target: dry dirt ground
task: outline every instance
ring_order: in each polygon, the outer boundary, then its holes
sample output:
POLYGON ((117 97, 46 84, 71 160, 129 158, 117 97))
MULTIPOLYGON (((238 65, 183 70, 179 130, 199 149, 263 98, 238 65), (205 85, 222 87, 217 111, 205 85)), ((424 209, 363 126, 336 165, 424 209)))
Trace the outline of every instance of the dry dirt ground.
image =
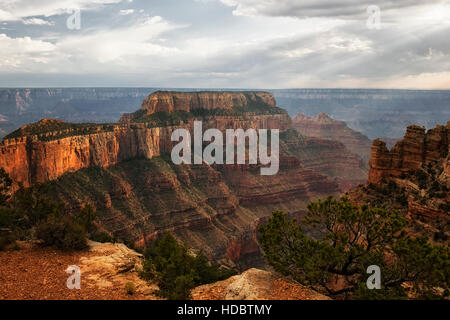
POLYGON ((50 248, 43 248, 26 246, 20 250, 0 252, 0 300, 7 300, 56 300, 126 300, 157 299, 153 292, 156 288, 149 285, 138 277, 134 269, 138 267, 139 261, 134 252, 122 245, 112 244, 101 244, 91 243, 91 248, 85 251, 68 253, 50 248), (78 265, 81 270, 81 290, 69 290, 65 282, 71 276, 65 271, 71 265, 78 265), (124 286, 131 281, 135 287, 135 292, 130 296, 124 286))

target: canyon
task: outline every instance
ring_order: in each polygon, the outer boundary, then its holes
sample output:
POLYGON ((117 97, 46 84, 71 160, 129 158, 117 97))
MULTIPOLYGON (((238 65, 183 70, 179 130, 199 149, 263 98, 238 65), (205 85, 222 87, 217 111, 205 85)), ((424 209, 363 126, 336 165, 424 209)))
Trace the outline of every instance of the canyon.
POLYGON ((32 187, 37 183, 45 183, 53 197, 64 202, 68 213, 77 210, 85 203, 92 203, 97 207, 99 228, 112 236, 131 245, 142 247, 163 233, 169 231, 195 249, 204 251, 209 257, 224 264, 231 264, 241 270, 265 265, 256 238, 256 227, 268 218, 274 210, 284 210, 294 216, 301 216, 311 200, 340 193, 366 181, 367 171, 361 159, 339 142, 315 137, 305 137, 292 128, 292 120, 286 111, 278 107, 272 94, 265 92, 169 92, 157 91, 146 98, 138 111, 123 115, 119 123, 96 124, 86 123, 79 124, 47 119, 24 126, 6 136, 0 146, 0 164, 13 179, 15 188, 19 186, 32 187), (194 120, 203 120, 203 129, 216 128, 223 132, 227 129, 280 129, 279 173, 273 176, 260 176, 260 165, 241 164, 229 165, 174 165, 169 156, 174 144, 171 140, 171 132, 180 127, 192 133, 194 120))
POLYGON ((274 210, 283 210, 291 217, 302 219, 310 202, 320 198, 345 195, 355 204, 394 209, 407 219, 406 231, 413 236, 428 236, 432 244, 450 245, 450 122, 428 130, 423 126, 409 125, 403 139, 370 139, 323 112, 312 117, 300 113, 292 120, 287 111, 278 107, 275 96, 268 92, 203 91, 189 92, 157 91, 144 98, 140 109, 131 113, 123 113, 118 123, 70 123, 50 118, 22 126, 5 137, 0 145, 0 166, 13 178, 13 192, 23 185, 35 192, 42 191, 64 204, 64 212, 69 215, 77 213, 88 203, 93 204, 97 211, 96 225, 100 233, 115 243, 102 244, 89 241, 90 251, 65 253, 19 241, 22 250, 2 252, 2 271, 6 282, 0 291, 3 298, 140 299, 159 299, 155 294, 156 286, 139 278, 143 256, 128 248, 142 249, 162 234, 169 232, 189 246, 192 254, 201 252, 224 268, 235 268, 241 273, 228 279, 195 288, 192 292, 192 299, 330 299, 325 296, 268 270, 258 243, 258 227, 266 222, 274 210), (175 144, 170 137, 175 129, 183 129, 195 136, 195 121, 202 121, 202 130, 216 128, 223 132, 228 129, 279 130, 279 172, 272 176, 261 175, 262 164, 238 164, 175 164, 169 155, 175 144), (43 295, 40 288, 56 279, 64 286, 66 265, 79 264, 88 282, 84 293, 70 293, 55 285, 43 295), (130 282, 136 285, 132 296, 125 289, 130 282), (25 275, 17 275, 19 270, 26 270, 25 275))

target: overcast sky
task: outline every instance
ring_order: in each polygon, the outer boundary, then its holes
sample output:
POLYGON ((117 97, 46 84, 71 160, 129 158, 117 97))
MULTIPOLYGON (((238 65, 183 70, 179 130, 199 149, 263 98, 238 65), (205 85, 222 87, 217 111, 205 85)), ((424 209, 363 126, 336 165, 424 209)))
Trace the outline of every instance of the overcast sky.
POLYGON ((127 86, 154 87, 253 88, 303 88, 308 87, 450 89, 450 1, 418 0, 380 0, 374 1, 342 0, 116 0, 0 0, 0 87, 127 86), (376 24, 376 9, 367 9, 371 4, 380 7, 380 25, 376 24), (75 28, 77 20, 73 15, 75 9, 80 9, 80 29, 75 28))

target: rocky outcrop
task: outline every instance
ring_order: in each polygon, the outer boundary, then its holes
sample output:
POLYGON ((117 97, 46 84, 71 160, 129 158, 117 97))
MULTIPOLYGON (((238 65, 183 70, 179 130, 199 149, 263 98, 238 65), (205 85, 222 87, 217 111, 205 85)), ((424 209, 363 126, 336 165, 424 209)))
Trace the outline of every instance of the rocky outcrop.
POLYGON ((403 139, 396 144, 390 151, 386 148, 386 143, 379 139, 375 140, 372 147, 370 164, 369 179, 369 183, 379 183, 384 179, 391 176, 399 176, 412 170, 419 169, 422 165, 437 161, 441 161, 447 157, 449 151, 450 131, 450 122, 445 126, 439 126, 426 132, 425 128, 414 125, 408 126, 406 133, 403 139))
MULTIPOLYGON (((142 121, 138 123, 130 122, 133 117, 123 116, 129 120, 118 124, 99 125, 91 124, 71 124, 49 119, 45 119, 35 124, 24 126, 4 139, 0 147, 0 167, 4 167, 16 184, 22 183, 26 186, 55 179, 67 172, 72 172, 91 166, 109 167, 129 159, 140 157, 149 159, 170 152, 173 146, 170 137, 173 130, 182 127, 192 131, 194 118, 164 125, 155 126, 152 122, 142 121)), ((291 127, 291 119, 285 111, 274 107, 275 103, 272 95, 262 92, 212 92, 186 93, 158 92, 149 96, 138 113, 152 112, 164 105, 169 105, 168 110, 180 110, 188 106, 192 109, 237 106, 250 107, 255 104, 267 106, 274 109, 273 114, 257 114, 250 112, 244 115, 224 116, 214 116, 203 118, 203 129, 214 128, 221 130, 242 128, 267 129, 279 129, 283 132, 291 127)), ((343 191, 366 180, 366 174, 363 163, 340 143, 317 138, 305 138, 304 143, 294 146, 298 149, 295 155, 304 167, 328 176, 337 181, 343 191)))
POLYGON ((370 171, 368 184, 351 190, 347 194, 351 201, 359 205, 365 204, 397 210, 406 216, 409 221, 409 232, 414 235, 425 235, 440 243, 448 245, 450 238, 449 222, 450 218, 450 189, 449 160, 450 122, 445 126, 440 125, 433 129, 427 131, 422 127, 414 125, 408 127, 404 139, 400 141, 389 151, 383 141, 375 139, 372 150, 372 158, 370 162, 370 171))
POLYGON ((256 269, 249 269, 243 273, 232 277, 226 280, 194 288, 191 293, 193 300, 332 300, 328 297, 323 295, 300 284, 276 274, 267 271, 256 269))
POLYGON ((370 152, 372 143, 371 140, 362 134, 349 128, 344 121, 336 121, 323 112, 314 117, 309 117, 302 114, 299 114, 294 117, 292 122, 295 129, 301 134, 308 137, 314 137, 338 141, 342 143, 352 152, 358 155, 363 159, 365 163, 368 163, 370 156, 370 152))
POLYGON ((94 287, 98 290, 107 290, 113 288, 119 288, 125 291, 126 285, 129 283, 133 284, 134 290, 133 294, 144 296, 148 299, 157 299, 156 292, 158 289, 157 285, 151 284, 140 278, 139 274, 143 269, 143 256, 135 251, 130 249, 123 244, 117 243, 100 243, 89 241, 89 252, 86 256, 82 256, 79 263, 80 271, 83 276, 90 287, 94 287))

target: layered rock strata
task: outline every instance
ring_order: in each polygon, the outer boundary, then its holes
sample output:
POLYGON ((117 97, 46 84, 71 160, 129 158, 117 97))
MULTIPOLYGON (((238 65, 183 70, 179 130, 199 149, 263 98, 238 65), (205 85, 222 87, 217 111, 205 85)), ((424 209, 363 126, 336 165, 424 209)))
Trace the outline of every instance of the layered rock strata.
POLYGON ((370 153, 372 142, 371 140, 362 134, 349 128, 344 121, 336 121, 323 112, 314 117, 309 117, 302 114, 299 114, 293 118, 293 127, 301 134, 308 137, 314 137, 338 141, 342 143, 352 152, 359 155, 367 164, 370 158, 370 153))
POLYGON ((398 176, 409 171, 419 169, 422 165, 437 161, 441 161, 447 157, 449 151, 450 131, 450 122, 445 126, 438 126, 427 131, 422 127, 415 125, 408 126, 404 138, 400 141, 390 150, 387 149, 386 143, 379 139, 375 140, 372 147, 370 164, 369 183, 379 183, 385 178, 392 176, 398 176))

